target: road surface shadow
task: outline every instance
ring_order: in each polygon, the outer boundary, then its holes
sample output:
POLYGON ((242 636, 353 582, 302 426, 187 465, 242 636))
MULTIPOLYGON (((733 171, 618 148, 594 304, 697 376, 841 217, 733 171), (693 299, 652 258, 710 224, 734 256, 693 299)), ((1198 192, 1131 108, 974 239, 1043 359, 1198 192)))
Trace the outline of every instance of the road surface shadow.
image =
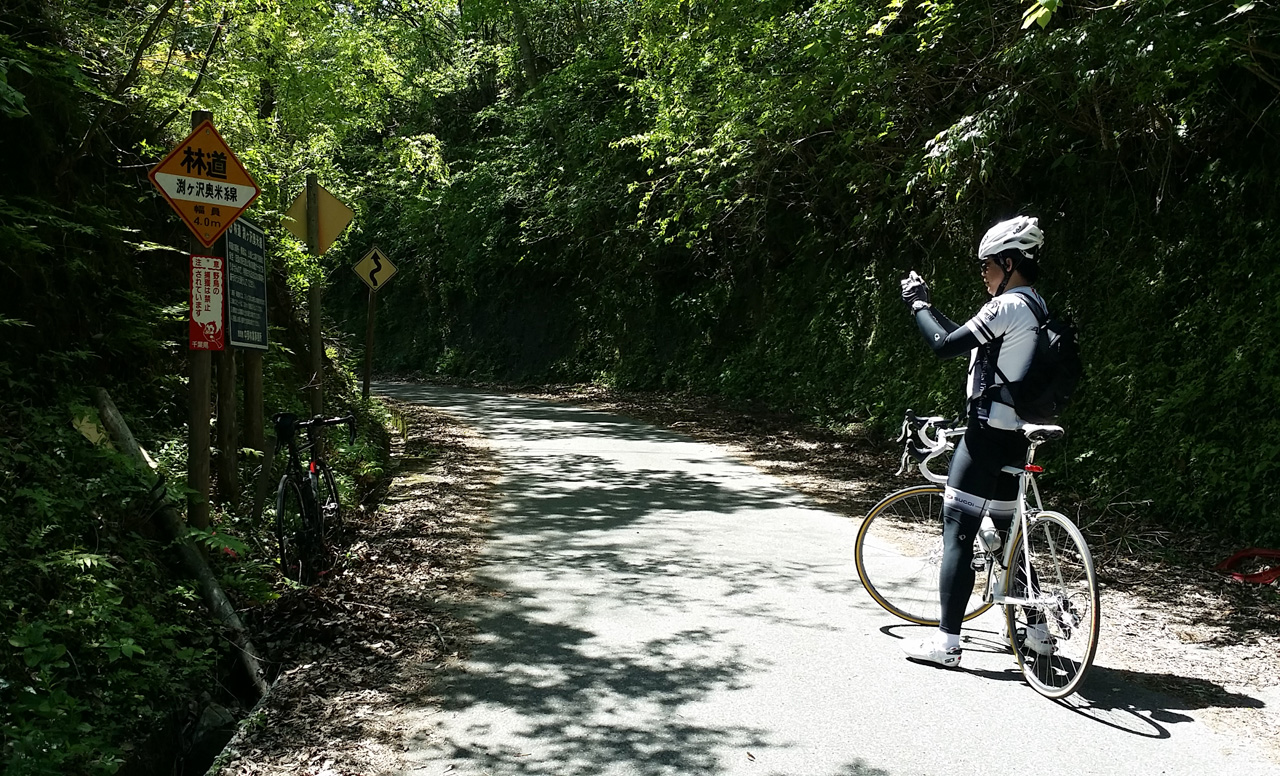
MULTIPOLYGON (((803 533, 790 529, 787 518, 804 510, 804 498, 780 487, 762 487, 759 475, 746 467, 725 469, 720 453, 671 433, 621 421, 615 416, 540 403, 460 397, 469 418, 482 411, 484 433, 492 439, 516 433, 516 445, 500 444, 503 500, 493 513, 487 560, 476 572, 477 600, 458 607, 476 635, 468 655, 441 675, 442 713, 410 736, 410 762, 424 768, 455 764, 459 774, 506 773, 587 776, 608 773, 660 776, 725 773, 743 765, 728 759, 742 756, 770 774, 771 762, 811 743, 791 741, 764 709, 758 719, 725 705, 724 698, 746 691, 772 666, 720 626, 725 621, 749 616, 763 628, 783 626, 828 633, 838 628, 821 614, 792 611, 787 602, 819 588, 815 580, 826 574, 829 589, 831 559, 811 558, 803 533), (738 526, 777 525, 759 545, 722 552, 738 526), (592 448, 596 436, 635 444, 606 455, 592 448)), ((850 776, 889 776, 861 759, 849 755, 834 773, 850 776)), ((447 410, 454 398, 432 393, 431 405, 447 410)), ((857 590, 856 575, 846 574, 845 593, 857 590)), ((421 684, 406 674, 405 687, 421 684)))
MULTIPOLYGON (((778 711, 746 712, 731 705, 773 667, 717 618, 747 617, 763 630, 784 625, 817 635, 836 630, 827 613, 797 612, 798 591, 846 594, 847 605, 857 607, 860 585, 848 559, 845 577, 831 573, 837 562, 800 547, 788 510, 803 511, 807 500, 779 487, 763 487, 747 474, 714 470, 710 458, 719 456, 672 433, 632 424, 614 416, 567 407, 431 391, 423 395, 435 407, 467 416, 500 448, 503 500, 493 514, 489 561, 477 574, 481 600, 460 609, 477 635, 470 655, 441 673, 444 710, 411 736, 423 773, 456 763, 457 773, 662 776, 738 773, 749 753, 762 773, 783 773, 769 759, 814 746, 813 731, 775 725, 778 711), (735 546, 730 560, 717 543, 746 525, 777 525, 756 547, 735 546), (607 451, 605 438, 623 441, 623 451, 607 451), (656 442, 667 446, 661 453, 646 449, 656 442)), ((1170 725, 1194 720, 1179 712, 1209 705, 1252 707, 1259 702, 1204 682, 1207 703, 1195 706, 1139 687, 1142 676, 1096 667, 1080 693, 1060 705, 1099 724, 1147 739, 1170 739, 1170 725)), ((841 755, 828 759, 822 773, 888 775, 859 757, 841 755)), ((1008 670, 970 673, 1003 681, 1023 681, 1010 655, 1008 670)), ((1156 683, 1177 677, 1145 676, 1156 683)))
MULTIPOLYGON (((1262 700, 1230 691, 1218 684, 1198 678, 1108 668, 1094 663, 1077 693, 1054 702, 1097 723, 1138 736, 1162 739, 1171 737, 1166 724, 1194 722, 1194 717, 1179 712, 1211 708, 1263 708, 1267 705, 1262 700)), ((965 629, 964 650, 1008 655, 1011 662, 1010 668, 997 670, 965 668, 953 669, 975 676, 998 681, 1024 681, 1011 652, 996 633, 979 629, 965 629)), ((919 625, 895 624, 879 628, 880 632, 898 639, 904 638, 900 630, 918 631, 919 625)))

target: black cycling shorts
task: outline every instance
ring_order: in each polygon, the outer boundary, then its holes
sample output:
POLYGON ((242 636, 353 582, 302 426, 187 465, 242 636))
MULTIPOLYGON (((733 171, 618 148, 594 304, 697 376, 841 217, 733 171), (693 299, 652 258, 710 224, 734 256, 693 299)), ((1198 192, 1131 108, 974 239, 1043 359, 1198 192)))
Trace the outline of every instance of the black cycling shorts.
POLYGON ((947 485, 959 491, 988 500, 1011 501, 1018 497, 1018 479, 1002 472, 1004 466, 1024 466, 1029 442, 1021 432, 989 428, 976 418, 971 417, 961 441, 957 446, 950 464, 947 485))

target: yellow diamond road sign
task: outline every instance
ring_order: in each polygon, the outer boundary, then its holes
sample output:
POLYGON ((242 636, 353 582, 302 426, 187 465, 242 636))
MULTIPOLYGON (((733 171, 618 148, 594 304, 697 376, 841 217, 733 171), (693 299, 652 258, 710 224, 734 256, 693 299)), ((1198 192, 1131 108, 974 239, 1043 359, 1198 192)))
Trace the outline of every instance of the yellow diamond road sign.
POLYGON ((210 247, 254 200, 261 191, 211 123, 206 119, 160 163, 150 171, 149 178, 204 246, 210 247))
MULTIPOLYGON (((318 194, 319 208, 319 243, 317 247, 317 255, 323 255, 354 218, 354 211, 320 185, 318 194)), ((307 198, 305 188, 287 211, 284 226, 301 241, 307 242, 307 198)))
POLYGON ((357 275, 375 292, 385 285, 396 272, 396 267, 375 247, 367 253, 353 268, 357 275))

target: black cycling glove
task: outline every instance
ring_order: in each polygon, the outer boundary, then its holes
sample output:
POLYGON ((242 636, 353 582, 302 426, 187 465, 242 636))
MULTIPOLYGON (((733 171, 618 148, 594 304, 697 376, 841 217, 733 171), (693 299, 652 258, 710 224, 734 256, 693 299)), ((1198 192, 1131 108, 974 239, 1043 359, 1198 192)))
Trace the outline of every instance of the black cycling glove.
POLYGON ((930 296, 928 287, 924 280, 913 270, 908 276, 900 281, 902 301, 914 311, 930 304, 930 296))

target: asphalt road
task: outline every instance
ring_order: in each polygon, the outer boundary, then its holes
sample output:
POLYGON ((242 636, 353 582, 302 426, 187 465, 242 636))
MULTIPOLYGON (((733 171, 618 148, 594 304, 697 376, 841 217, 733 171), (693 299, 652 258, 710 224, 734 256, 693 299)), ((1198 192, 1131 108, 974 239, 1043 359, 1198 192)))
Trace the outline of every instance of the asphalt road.
POLYGON ((1208 730, 1188 704, 1129 685, 1100 664, 1080 692, 1062 703, 1045 700, 1023 683, 1013 657, 1000 647, 994 611, 970 625, 962 671, 908 663, 898 644, 925 631, 897 620, 876 605, 859 584, 850 551, 858 522, 811 506, 804 498, 716 447, 621 417, 556 403, 417 385, 379 384, 377 392, 445 410, 479 430, 495 447, 503 476, 477 581, 491 592, 462 612, 477 625, 477 640, 465 666, 449 673, 442 687, 443 711, 407 711, 401 722, 413 733, 407 774, 593 776, 844 776, 918 774, 1276 774, 1280 769, 1246 745, 1208 730))

